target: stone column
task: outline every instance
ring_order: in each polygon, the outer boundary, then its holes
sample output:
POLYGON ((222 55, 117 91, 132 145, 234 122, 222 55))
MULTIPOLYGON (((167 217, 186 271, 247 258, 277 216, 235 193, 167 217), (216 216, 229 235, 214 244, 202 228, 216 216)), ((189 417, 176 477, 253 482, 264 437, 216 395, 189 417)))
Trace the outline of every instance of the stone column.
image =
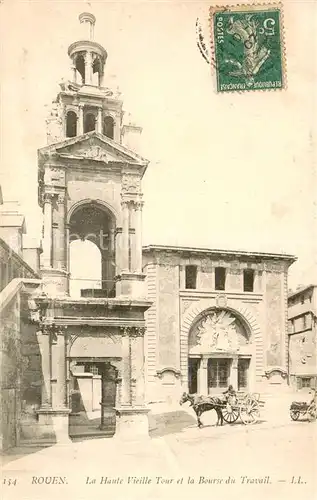
POLYGON ((40 349, 41 358, 42 374, 43 378, 42 382, 41 395, 41 409, 46 409, 51 407, 51 373, 50 366, 51 368, 50 355, 51 355, 50 350, 51 349, 50 342, 50 332, 44 329, 38 332, 37 333, 40 349))
POLYGON ((71 68, 72 70, 72 74, 73 82, 76 83, 77 83, 77 73, 76 66, 74 63, 71 68))
POLYGON ((144 338, 145 328, 136 328, 134 331, 130 341, 131 341, 131 376, 133 388, 132 397, 132 403, 138 406, 143 406, 145 397, 144 369, 144 338))
POLYGON ((65 192, 58 195, 57 203, 58 209, 59 240, 58 253, 57 262, 58 268, 64 270, 66 269, 66 235, 65 212, 65 192))
POLYGON ((208 369, 207 371, 208 365, 208 358, 204 357, 201 360, 200 365, 198 371, 198 393, 201 395, 208 395, 208 369))
POLYGON ((52 381, 54 384, 54 389, 52 392, 52 409, 61 409, 65 408, 67 404, 66 397, 66 348, 65 335, 62 330, 55 329, 54 333, 52 333, 52 381))
POLYGON ((85 54, 85 84, 87 85, 91 85, 92 83, 92 56, 91 52, 87 51, 85 54))
POLYGON ((123 328, 122 345, 122 371, 121 394, 121 405, 124 406, 131 405, 131 362, 130 358, 131 356, 130 349, 130 345, 129 328, 123 328))
POLYGON ((124 328, 122 340, 122 372, 121 395, 121 404, 116 407, 117 414, 115 438, 123 439, 123 441, 130 440, 138 440, 141 438, 149 438, 148 429, 148 420, 147 415, 149 410, 144 406, 144 350, 143 341, 144 329, 134 328, 124 328), (131 398, 131 389, 133 386, 133 398, 131 398))
POLYGON ((238 390, 238 356, 234 356, 231 363, 230 373, 229 380, 229 384, 233 386, 234 390, 238 390))
POLYGON ((143 202, 138 202, 135 204, 134 215, 134 225, 135 229, 134 248, 134 255, 133 270, 138 273, 142 273, 142 210, 143 202))
POLYGON ((115 233, 115 274, 116 276, 120 274, 121 274, 122 268, 122 243, 121 245, 122 239, 122 228, 116 228, 115 233))
POLYGON ((97 129, 95 130, 99 133, 102 133, 102 107, 98 107, 97 125, 97 129))
POLYGON ((83 105, 79 105, 78 123, 78 135, 82 135, 84 132, 84 124, 83 109, 83 105))
POLYGON ((99 74, 99 86, 102 87, 103 87, 104 83, 104 75, 103 68, 99 74))
POLYGON ((44 223, 43 246, 43 263, 44 267, 52 267, 52 200, 54 195, 50 193, 44 193, 44 218, 43 225, 44 223))
MULTIPOLYGON (((66 360, 66 346, 64 332, 54 326, 48 326, 46 329, 50 337, 51 352, 50 363, 51 369, 50 373, 51 397, 51 405, 46 407, 42 406, 38 412, 40 428, 43 432, 46 440, 51 440, 59 444, 66 444, 70 441, 68 433, 68 416, 70 412, 67 402, 66 360)), ((46 366, 46 377, 48 373, 48 369, 46 366)))
POLYGON ((129 235, 129 218, 130 220, 129 201, 122 201, 122 237, 121 242, 122 240, 121 251, 121 267, 122 265, 121 272, 129 272, 129 235))

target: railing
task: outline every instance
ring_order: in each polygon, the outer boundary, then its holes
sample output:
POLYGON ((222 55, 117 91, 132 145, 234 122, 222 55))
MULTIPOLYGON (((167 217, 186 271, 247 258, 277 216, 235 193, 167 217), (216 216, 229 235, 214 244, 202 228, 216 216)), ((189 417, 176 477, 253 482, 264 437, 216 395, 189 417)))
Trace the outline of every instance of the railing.
POLYGON ((70 277, 70 297, 95 298, 110 298, 115 297, 115 280, 103 280, 80 278, 76 278, 70 277))

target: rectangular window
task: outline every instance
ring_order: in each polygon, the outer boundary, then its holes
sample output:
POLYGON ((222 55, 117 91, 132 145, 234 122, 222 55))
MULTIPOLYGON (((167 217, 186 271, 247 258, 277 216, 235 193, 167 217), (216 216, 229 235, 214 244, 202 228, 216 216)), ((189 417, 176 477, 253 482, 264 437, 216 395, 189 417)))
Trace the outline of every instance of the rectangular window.
POLYGON ((197 283, 197 266, 193 265, 187 265, 185 268, 185 288, 188 289, 196 289, 197 283))
POLYGON ((218 290, 225 290, 226 273, 226 269, 222 267, 216 267, 215 270, 215 289, 218 290))
POLYGON ((246 292, 253 292, 254 290, 254 270, 250 269, 244 269, 243 272, 243 290, 246 292))
POLYGON ((311 378, 306 377, 302 377, 304 378, 301 378, 301 388, 310 388, 311 384, 311 378))

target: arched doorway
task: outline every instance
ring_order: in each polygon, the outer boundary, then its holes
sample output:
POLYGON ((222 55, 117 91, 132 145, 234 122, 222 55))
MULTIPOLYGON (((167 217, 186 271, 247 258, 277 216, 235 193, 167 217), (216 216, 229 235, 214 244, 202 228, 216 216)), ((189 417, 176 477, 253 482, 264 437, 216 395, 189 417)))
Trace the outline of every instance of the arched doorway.
POLYGON ((115 230, 116 224, 114 215, 107 207, 100 203, 88 201, 87 203, 83 202, 73 209, 69 217, 69 269, 71 273, 70 282, 71 293, 75 294, 82 297, 115 297, 115 282, 114 280, 116 272, 115 259, 115 230))
POLYGON ((249 389, 250 381, 249 372, 252 358, 251 341, 251 332, 247 325, 240 316, 233 311, 225 309, 214 308, 203 312, 196 319, 189 332, 188 345, 188 389, 190 393, 209 394, 222 393, 231 383, 236 390, 245 391, 249 389))

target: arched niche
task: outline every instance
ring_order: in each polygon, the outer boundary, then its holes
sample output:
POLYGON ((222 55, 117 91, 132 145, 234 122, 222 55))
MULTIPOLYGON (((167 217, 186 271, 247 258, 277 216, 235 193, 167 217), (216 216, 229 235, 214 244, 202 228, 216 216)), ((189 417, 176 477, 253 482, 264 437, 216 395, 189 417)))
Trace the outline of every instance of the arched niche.
POLYGON ((104 118, 103 125, 103 134, 111 139, 114 139, 114 132, 115 122, 112 116, 107 116, 104 118))
POLYGON ((75 137, 77 134, 77 116, 75 112, 73 111, 68 111, 66 115, 66 136, 69 137, 75 137))
POLYGON ((78 72, 81 78, 81 83, 84 84, 85 84, 85 62, 84 55, 82 54, 78 54, 75 60, 75 65, 74 63, 77 72, 78 72))
POLYGON ((87 133, 95 130, 96 126, 96 118, 95 114, 91 112, 86 112, 84 118, 84 133, 87 133))

